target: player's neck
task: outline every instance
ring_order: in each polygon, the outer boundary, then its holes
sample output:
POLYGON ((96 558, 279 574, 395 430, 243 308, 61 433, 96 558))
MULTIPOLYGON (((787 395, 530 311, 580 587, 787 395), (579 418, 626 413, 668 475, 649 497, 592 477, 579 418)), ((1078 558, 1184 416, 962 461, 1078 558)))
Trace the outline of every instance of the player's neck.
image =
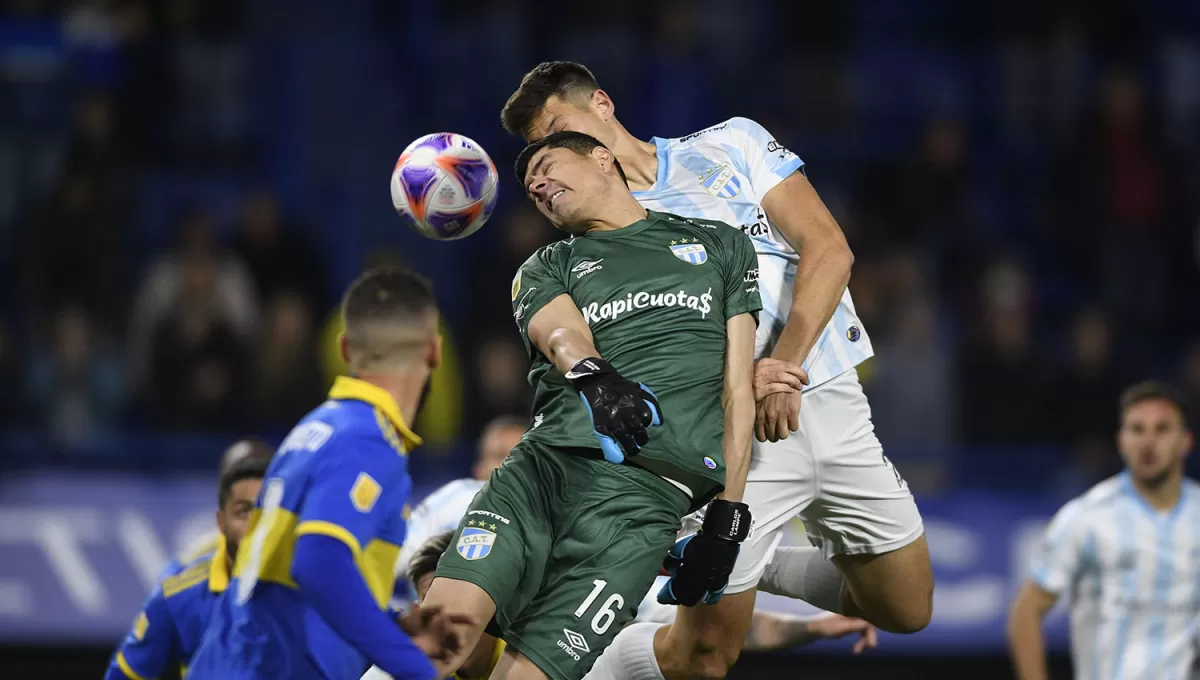
POLYGON ((595 231, 609 231, 624 228, 647 218, 647 211, 630 195, 625 192, 624 196, 616 197, 610 202, 604 215, 589 221, 584 233, 595 231))
POLYGON ((1179 501, 1182 494, 1182 471, 1172 473, 1167 477, 1157 484, 1141 481, 1136 477, 1132 477, 1132 482, 1135 490, 1145 501, 1149 505, 1156 510, 1162 512, 1171 511, 1179 501))
POLYGON ((617 123, 618 127, 616 143, 613 151, 621 165, 632 191, 642 191, 650 188, 656 183, 658 168, 657 148, 654 144, 640 140, 629 133, 624 127, 617 123))
POLYGON ((362 380, 384 390, 395 400, 405 424, 411 429, 413 425, 422 395, 423 387, 428 377, 428 369, 414 366, 413 370, 382 373, 361 373, 356 376, 362 380))

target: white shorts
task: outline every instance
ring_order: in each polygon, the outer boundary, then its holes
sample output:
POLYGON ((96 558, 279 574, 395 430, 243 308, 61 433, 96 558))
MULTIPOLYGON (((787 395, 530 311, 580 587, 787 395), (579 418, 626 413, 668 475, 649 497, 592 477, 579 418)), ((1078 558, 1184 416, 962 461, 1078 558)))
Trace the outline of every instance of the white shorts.
MULTIPOLYGON (((781 442, 754 443, 744 496, 753 516, 752 532, 742 545, 725 593, 734 594, 756 587, 787 522, 797 515, 802 519, 809 539, 826 560, 838 554, 879 554, 896 550, 918 539, 923 533, 923 522, 909 488, 885 454, 874 432, 869 404, 854 368, 803 394, 798 430, 781 442)), ((701 512, 684 518, 684 534, 696 531, 702 521, 701 512)))

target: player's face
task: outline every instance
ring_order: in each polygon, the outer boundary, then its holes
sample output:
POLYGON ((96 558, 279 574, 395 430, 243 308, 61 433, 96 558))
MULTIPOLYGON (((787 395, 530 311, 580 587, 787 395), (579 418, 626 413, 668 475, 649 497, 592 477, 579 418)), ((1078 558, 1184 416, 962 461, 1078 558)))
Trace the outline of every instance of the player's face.
POLYGON ((1178 408, 1169 401, 1161 399, 1150 399, 1133 405, 1125 411, 1118 437, 1118 447, 1129 470, 1138 481, 1152 485, 1160 484, 1182 469, 1183 461, 1192 444, 1191 434, 1186 428, 1178 408))
POLYGON ((515 426, 507 426, 491 429, 480 446, 479 457, 473 469, 473 475, 477 480, 486 481, 494 470, 501 465, 518 442, 523 434, 525 429, 515 426))
POLYGON ((611 101, 603 91, 597 90, 589 98, 586 104, 582 102, 573 103, 556 95, 549 98, 531 124, 526 142, 531 143, 541 139, 555 132, 570 131, 585 133, 595 138, 611 148, 616 137, 605 115, 611 111, 611 101))
POLYGON ((231 559, 236 557, 237 549, 246 532, 251 514, 262 485, 262 479, 243 479, 233 485, 230 491, 230 495, 225 504, 218 512, 218 524, 221 532, 226 538, 227 549, 231 559))
POLYGON ((588 221, 595 218, 597 204, 606 198, 608 191, 608 180, 603 170, 599 156, 607 152, 598 148, 588 155, 580 155, 567 148, 545 148, 538 151, 531 159, 526 176, 526 189, 539 211, 559 229, 577 235, 584 233, 588 221))
POLYGON ((429 589, 436 575, 432 572, 422 576, 415 585, 419 601, 423 600, 429 589))

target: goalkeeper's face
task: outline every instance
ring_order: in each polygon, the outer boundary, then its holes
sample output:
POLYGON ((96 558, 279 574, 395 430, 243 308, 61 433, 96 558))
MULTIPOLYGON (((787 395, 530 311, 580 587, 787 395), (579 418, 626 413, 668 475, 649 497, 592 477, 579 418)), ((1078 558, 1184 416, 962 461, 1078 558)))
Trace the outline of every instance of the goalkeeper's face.
POLYGON ((616 185, 625 186, 615 168, 611 152, 601 146, 583 154, 564 147, 547 147, 538 151, 530 160, 525 179, 528 194, 542 214, 560 230, 577 236, 585 233, 593 222, 603 218, 605 206, 616 185))
POLYGON ((238 481, 231 487, 229 496, 224 505, 218 510, 217 519, 219 529, 225 538, 230 560, 236 557, 237 551, 241 541, 245 534, 249 523, 250 516, 262 485, 262 479, 249 478, 238 481))

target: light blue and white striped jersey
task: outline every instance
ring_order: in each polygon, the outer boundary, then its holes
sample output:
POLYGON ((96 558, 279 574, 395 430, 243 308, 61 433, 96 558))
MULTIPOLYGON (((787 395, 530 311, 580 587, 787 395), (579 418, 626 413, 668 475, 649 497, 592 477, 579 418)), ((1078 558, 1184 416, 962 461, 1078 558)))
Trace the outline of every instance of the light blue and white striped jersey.
MULTIPOLYGON (((775 141, 760 124, 745 118, 733 118, 711 128, 676 139, 652 138, 657 150, 658 165, 656 182, 650 189, 633 193, 644 207, 681 216, 718 220, 739 228, 751 238, 759 260, 759 290, 763 304, 756 340, 756 358, 769 354, 774 347, 790 309, 798 256, 767 216, 761 202, 769 191, 804 165, 796 155, 775 141)), ((823 330, 803 364, 810 377, 809 390, 849 370, 874 355, 871 342, 855 311, 850 292, 846 290, 828 325, 823 330)))
POLYGON ((1071 643, 1076 678, 1083 680, 1183 680, 1189 677, 1196 656, 1195 635, 1200 613, 1200 485, 1185 479, 1182 495, 1175 508, 1166 513, 1155 510, 1138 495, 1127 472, 1106 480, 1064 506, 1050 523, 1032 569, 1032 581, 1047 592, 1066 596, 1070 607, 1071 643))
POLYGON ((409 519, 408 530, 396 568, 397 577, 406 579, 408 566, 411 556, 430 538, 440 533, 455 530, 475 496, 486 482, 470 478, 453 480, 439 488, 428 496, 413 510, 409 519))

